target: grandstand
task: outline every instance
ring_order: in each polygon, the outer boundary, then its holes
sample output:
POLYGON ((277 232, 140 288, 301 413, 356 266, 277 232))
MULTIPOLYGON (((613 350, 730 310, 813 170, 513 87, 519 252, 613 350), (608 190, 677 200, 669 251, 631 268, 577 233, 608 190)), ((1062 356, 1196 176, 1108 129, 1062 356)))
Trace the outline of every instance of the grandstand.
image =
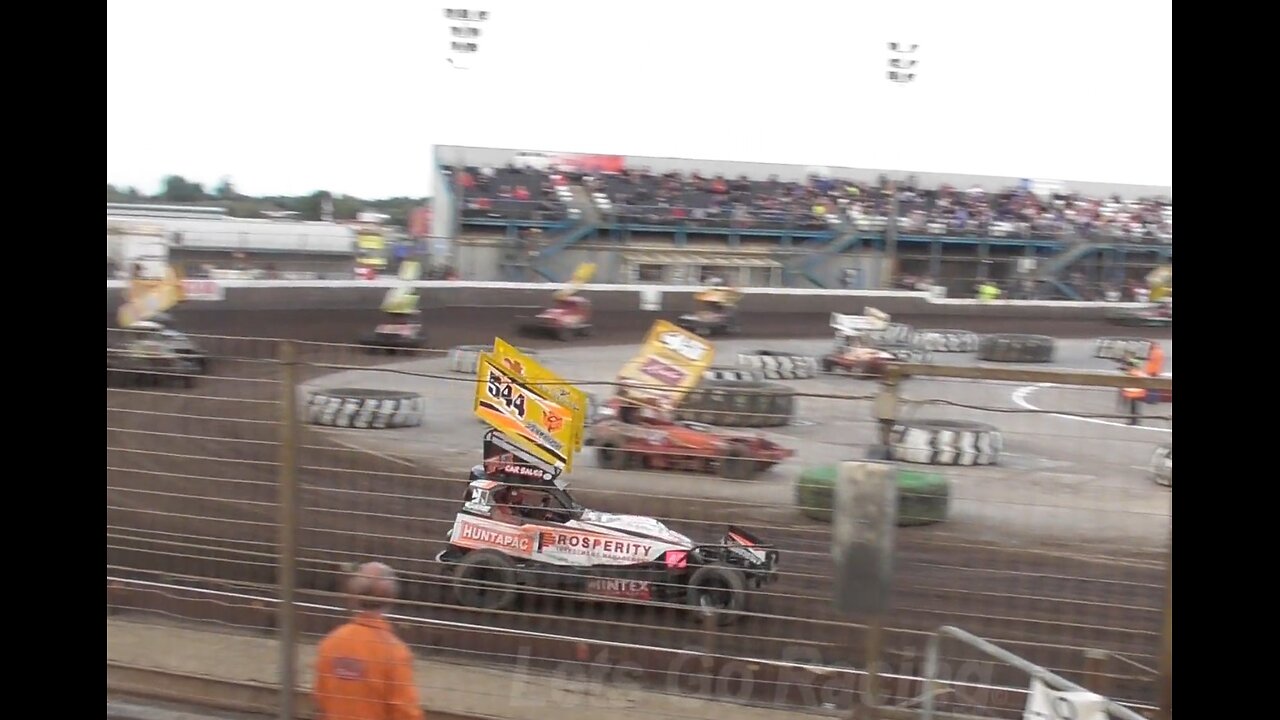
POLYGON ((1012 297, 1093 299, 1137 281, 1155 266, 1172 263, 1172 188, 843 169, 444 146, 436 149, 435 213, 456 241, 454 264, 469 279, 562 281, 579 261, 594 261, 604 282, 696 282, 712 273, 744 286, 851 287, 876 288, 925 285, 968 297, 977 282, 996 281, 1012 297))

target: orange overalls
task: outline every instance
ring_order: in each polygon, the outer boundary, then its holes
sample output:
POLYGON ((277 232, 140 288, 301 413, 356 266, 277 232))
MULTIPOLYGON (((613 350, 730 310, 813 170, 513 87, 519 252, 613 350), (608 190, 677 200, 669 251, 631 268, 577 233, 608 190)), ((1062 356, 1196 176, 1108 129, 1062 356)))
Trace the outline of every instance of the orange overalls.
POLYGON ((1145 369, 1148 377, 1157 377, 1162 373, 1165 356, 1162 347, 1158 344, 1153 343, 1147 361, 1145 369))
POLYGON ((375 613, 361 613, 326 636, 317 649, 313 698, 317 720, 425 720, 413 675, 413 656, 407 646, 396 636, 387 620, 375 613))
MULTIPOLYGON (((1134 402, 1143 400, 1148 392, 1142 388, 1126 387, 1121 390, 1123 398, 1134 402)), ((1125 373, 1132 377, 1148 377, 1147 373, 1141 369, 1136 367, 1125 368, 1125 373)))

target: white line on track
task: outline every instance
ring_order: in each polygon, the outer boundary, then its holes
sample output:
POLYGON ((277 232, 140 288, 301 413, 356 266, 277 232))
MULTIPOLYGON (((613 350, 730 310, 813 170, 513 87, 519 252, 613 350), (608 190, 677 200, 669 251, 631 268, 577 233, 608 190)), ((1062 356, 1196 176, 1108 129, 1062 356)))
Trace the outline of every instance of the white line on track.
MULTIPOLYGON (((1172 433, 1172 429, 1139 425, 1134 425, 1096 418, 1082 417, 1073 415, 1057 413, 1048 413, 1054 417, 1128 429, 1134 429, 1167 433, 1172 433)), ((1012 393, 1011 398, 1014 403, 1025 409, 1036 411, 1043 411, 1043 409, 1033 405, 1027 399, 1033 392, 1045 388, 1058 386, 1051 383, 1039 383, 1037 384, 1020 387, 1012 393)))

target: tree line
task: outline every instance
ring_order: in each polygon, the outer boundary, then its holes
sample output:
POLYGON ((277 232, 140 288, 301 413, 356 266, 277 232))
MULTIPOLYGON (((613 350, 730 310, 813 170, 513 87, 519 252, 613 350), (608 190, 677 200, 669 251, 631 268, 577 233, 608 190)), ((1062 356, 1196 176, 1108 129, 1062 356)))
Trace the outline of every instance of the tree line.
POLYGON ((304 196, 277 196, 255 197, 238 193, 229 177, 224 178, 209 191, 200 183, 190 181, 179 175, 170 175, 163 179, 160 192, 154 195, 147 195, 132 187, 118 188, 111 183, 107 183, 107 203, 157 203, 223 207, 231 216, 248 218, 261 217, 273 212, 294 212, 299 220, 354 220, 359 212, 371 211, 385 213, 393 224, 405 226, 410 211, 429 202, 429 198, 402 197, 379 199, 366 199, 319 190, 304 196), (332 218, 325 218, 326 205, 331 205, 332 218))

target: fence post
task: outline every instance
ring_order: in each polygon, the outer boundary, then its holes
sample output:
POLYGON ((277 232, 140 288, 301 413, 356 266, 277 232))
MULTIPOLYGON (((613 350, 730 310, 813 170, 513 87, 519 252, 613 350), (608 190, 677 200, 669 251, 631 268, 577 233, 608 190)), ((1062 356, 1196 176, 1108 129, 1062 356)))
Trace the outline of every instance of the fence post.
POLYGON ((280 720, 292 720, 297 717, 296 708, 298 630, 296 600, 298 506, 297 467, 297 350, 292 340, 282 340, 278 348, 278 358, 281 364, 281 412, 278 490, 279 546, 278 556, 279 614, 279 671, 281 694, 279 713, 280 720))
POLYGON ((862 716, 870 720, 879 720, 881 716, 882 702, 880 688, 880 664, 883 653, 883 614, 876 613, 870 617, 866 630, 865 638, 866 676, 867 688, 861 695, 864 712, 862 716))
POLYGON ((1158 668, 1158 707, 1156 716, 1157 720, 1171 720, 1172 714, 1172 548, 1170 531, 1170 542, 1167 563, 1167 569, 1165 603, 1162 634, 1162 645, 1158 668))

